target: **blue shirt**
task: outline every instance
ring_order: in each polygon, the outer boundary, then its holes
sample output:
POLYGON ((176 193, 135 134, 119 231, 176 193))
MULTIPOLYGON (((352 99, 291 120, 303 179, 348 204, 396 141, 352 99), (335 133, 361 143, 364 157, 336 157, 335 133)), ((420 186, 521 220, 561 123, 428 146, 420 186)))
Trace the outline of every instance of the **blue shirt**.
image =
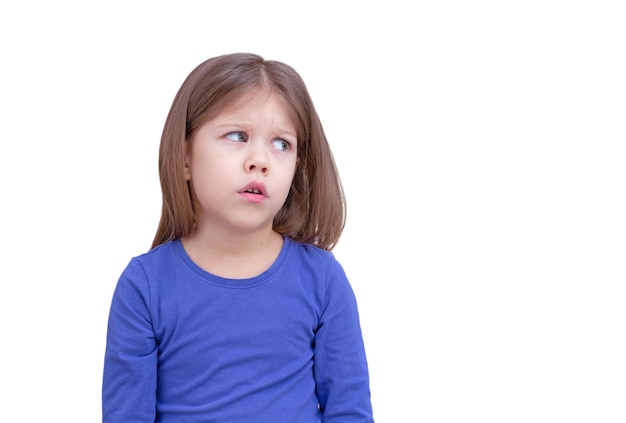
POLYGON ((245 279, 228 279, 205 272, 189 258, 179 240, 167 243, 131 260, 119 279, 113 296, 109 318, 102 390, 103 422, 248 423, 373 422, 367 365, 355 297, 344 271, 332 253, 285 238, 281 252, 271 267, 257 277, 245 279))

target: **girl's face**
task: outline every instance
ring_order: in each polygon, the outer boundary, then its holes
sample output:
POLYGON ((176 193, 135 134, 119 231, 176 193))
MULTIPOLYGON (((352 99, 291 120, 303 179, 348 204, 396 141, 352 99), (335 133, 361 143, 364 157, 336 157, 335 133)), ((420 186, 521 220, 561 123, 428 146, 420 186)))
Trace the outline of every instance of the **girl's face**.
POLYGON ((297 139, 295 127, 279 97, 265 90, 259 90, 243 97, 224 109, 214 118, 206 122, 195 131, 187 142, 187 150, 185 158, 185 177, 191 184, 197 229, 203 232, 216 230, 243 233, 271 230, 273 219, 285 202, 291 186, 297 163, 297 139))

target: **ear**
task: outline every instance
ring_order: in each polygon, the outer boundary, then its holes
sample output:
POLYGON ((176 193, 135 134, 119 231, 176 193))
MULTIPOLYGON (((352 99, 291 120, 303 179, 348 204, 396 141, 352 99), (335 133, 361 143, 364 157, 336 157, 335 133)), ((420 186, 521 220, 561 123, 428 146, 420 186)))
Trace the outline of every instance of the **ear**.
POLYGON ((184 151, 185 149, 184 158, 184 176, 186 181, 190 181, 191 177, 190 162, 191 164, 191 150, 190 141, 185 139, 184 144, 184 151))

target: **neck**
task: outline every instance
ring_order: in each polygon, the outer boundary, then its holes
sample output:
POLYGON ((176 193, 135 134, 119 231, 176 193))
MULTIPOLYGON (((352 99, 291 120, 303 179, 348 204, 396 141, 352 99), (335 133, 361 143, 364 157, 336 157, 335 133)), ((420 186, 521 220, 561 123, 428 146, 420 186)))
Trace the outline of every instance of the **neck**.
POLYGON ((263 232, 236 236, 231 233, 227 236, 218 233, 204 234, 199 231, 194 231, 188 236, 181 240, 185 249, 192 260, 202 268, 210 273, 229 278, 246 278, 256 276, 269 268, 279 254, 283 244, 283 236, 271 230, 263 232))

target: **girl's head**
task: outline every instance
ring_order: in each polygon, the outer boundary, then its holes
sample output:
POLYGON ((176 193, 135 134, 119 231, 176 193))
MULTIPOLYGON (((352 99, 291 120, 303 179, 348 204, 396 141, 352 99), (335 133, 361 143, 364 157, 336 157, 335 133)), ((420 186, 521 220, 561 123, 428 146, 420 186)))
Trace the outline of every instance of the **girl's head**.
POLYGON ((189 234, 195 225, 194 206, 189 186, 184 173, 187 140, 204 123, 215 117, 224 109, 246 94, 260 89, 272 91, 281 98, 296 128, 298 143, 297 152, 298 162, 290 191, 282 208, 274 218, 273 226, 274 230, 295 240, 331 250, 339 239, 345 224, 346 205, 341 183, 334 160, 320 121, 304 82, 293 68, 281 62, 265 60, 256 54, 236 53, 212 58, 200 64, 189 74, 176 95, 166 120, 161 140, 159 158, 159 170, 162 193, 162 208, 161 217, 152 247, 189 234))

